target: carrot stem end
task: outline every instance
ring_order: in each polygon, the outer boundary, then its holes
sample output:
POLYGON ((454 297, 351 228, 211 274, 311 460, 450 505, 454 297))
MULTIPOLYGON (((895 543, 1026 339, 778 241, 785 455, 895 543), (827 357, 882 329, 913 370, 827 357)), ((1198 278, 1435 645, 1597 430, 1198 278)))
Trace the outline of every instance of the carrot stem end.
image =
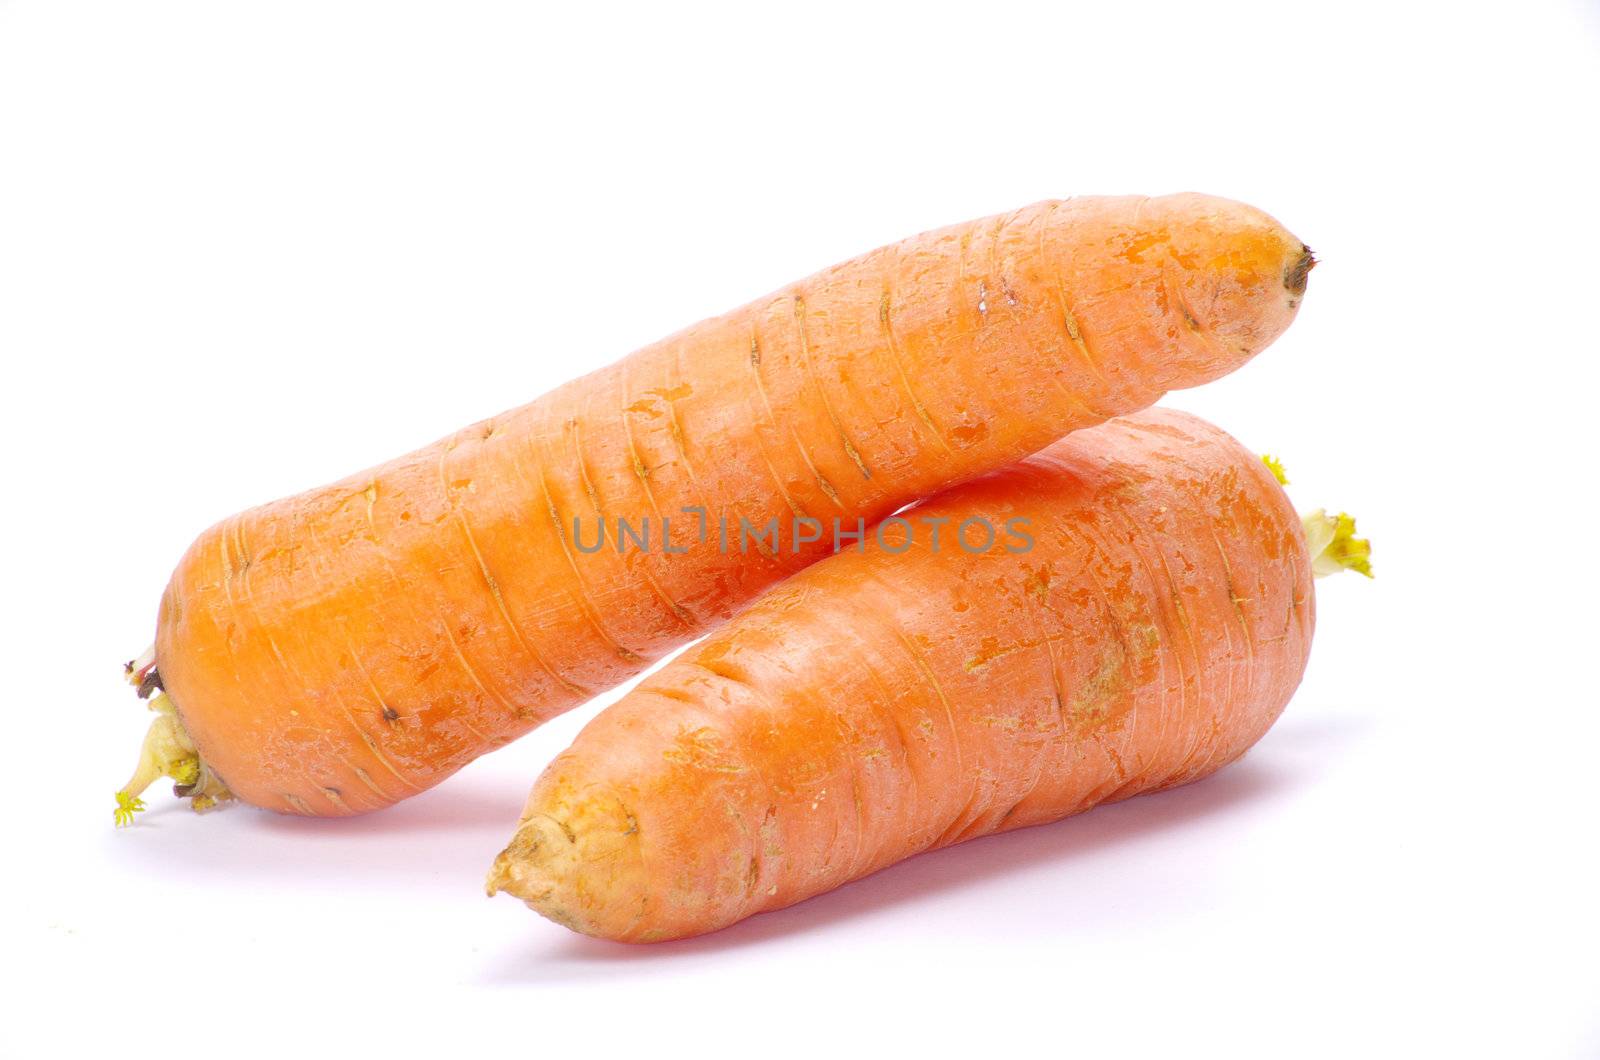
POLYGON ((164 777, 173 779, 177 796, 190 798, 192 808, 198 811, 209 809, 234 797, 222 780, 207 768, 177 713, 175 705, 162 687, 152 650, 125 665, 125 676, 156 715, 146 732, 137 764, 130 778, 116 793, 114 823, 119 828, 131 825, 136 814, 146 809, 142 795, 149 786, 164 777))
POLYGON ((1290 483, 1281 460, 1272 453, 1262 454, 1261 459, 1273 475, 1280 485, 1286 486, 1290 483))
POLYGON ((1325 509, 1319 509, 1304 516, 1302 520, 1314 577, 1325 577, 1348 569, 1370 578, 1374 577, 1370 559, 1372 550, 1371 541, 1356 536, 1356 526, 1354 518, 1345 512, 1330 516, 1325 509))

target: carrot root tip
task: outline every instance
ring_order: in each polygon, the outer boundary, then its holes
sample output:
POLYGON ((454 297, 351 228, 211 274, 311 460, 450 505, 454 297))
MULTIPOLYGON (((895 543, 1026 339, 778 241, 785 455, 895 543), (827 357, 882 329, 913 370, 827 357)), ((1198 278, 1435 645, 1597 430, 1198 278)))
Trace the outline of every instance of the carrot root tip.
POLYGON ((1370 560, 1372 549, 1370 541, 1356 536, 1356 524, 1354 518, 1348 514, 1329 515, 1325 509, 1319 509, 1303 517, 1302 522, 1311 559, 1313 576, 1321 578, 1348 569, 1370 578, 1374 577, 1370 560))
POLYGON ((1284 285, 1293 294, 1297 296, 1303 295, 1307 285, 1308 274, 1317 263, 1314 253, 1309 247, 1302 244, 1302 253, 1284 272, 1284 285))
POLYGON ((486 893, 491 897, 503 891, 526 901, 534 894, 548 890, 547 881, 536 881, 530 878, 537 877, 550 847, 544 834, 551 822, 546 818, 534 818, 521 822, 509 845, 496 858, 486 881, 486 893))

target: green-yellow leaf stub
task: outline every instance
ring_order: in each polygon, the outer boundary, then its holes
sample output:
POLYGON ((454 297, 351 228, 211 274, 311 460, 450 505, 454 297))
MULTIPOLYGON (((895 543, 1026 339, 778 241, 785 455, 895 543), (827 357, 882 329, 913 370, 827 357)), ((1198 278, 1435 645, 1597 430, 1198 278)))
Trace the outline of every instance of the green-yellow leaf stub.
POLYGON ((1369 540, 1356 537, 1356 526, 1354 518, 1346 513, 1331 516, 1322 508, 1302 517, 1314 577, 1324 577, 1345 570, 1352 570, 1369 578, 1373 577, 1370 559, 1372 549, 1369 540))
POLYGON ((1289 481, 1282 463, 1279 458, 1272 454, 1262 454, 1261 459, 1273 475, 1280 485, 1289 486, 1289 481))
MULTIPOLYGON (((233 797, 225 785, 205 765, 183 725, 170 698, 164 691, 151 694, 147 706, 156 715, 146 733, 135 770, 129 780, 116 794, 114 821, 118 828, 133 824, 134 816, 146 808, 141 795, 151 784, 164 777, 174 780, 176 795, 190 798, 193 809, 204 810, 233 797)), ((130 681, 141 685, 150 665, 137 669, 130 663, 129 670, 130 681)))
POLYGON ((132 824, 135 814, 143 811, 146 807, 142 798, 129 794, 125 791, 117 791, 116 796, 117 807, 114 812, 114 821, 117 827, 124 827, 132 824))

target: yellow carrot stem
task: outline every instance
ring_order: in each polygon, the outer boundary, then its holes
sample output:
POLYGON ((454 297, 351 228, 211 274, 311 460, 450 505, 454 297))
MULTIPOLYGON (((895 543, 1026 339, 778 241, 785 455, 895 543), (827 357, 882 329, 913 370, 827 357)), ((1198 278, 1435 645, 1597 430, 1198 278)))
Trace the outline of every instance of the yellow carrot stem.
POLYGON ((1272 473, 1280 485, 1288 486, 1290 483, 1281 460, 1273 454, 1262 454, 1261 459, 1272 473))
MULTIPOLYGON (((130 778, 116 793, 115 824, 119 827, 130 825, 137 813, 146 809, 141 794, 153 783, 166 776, 174 780, 176 794, 191 797, 191 807, 200 812, 233 797, 224 783, 206 768, 176 712, 171 699, 163 692, 154 692, 148 700, 149 709, 156 713, 146 733, 136 766, 130 778)), ((150 687, 154 666, 142 658, 127 666, 129 680, 140 687, 142 695, 150 687)), ((159 687, 159 678, 155 678, 155 687, 159 687)))
POLYGON ((1345 570, 1351 570, 1370 578, 1374 577, 1370 560, 1372 548, 1369 540, 1355 536, 1356 526, 1354 518, 1346 513, 1331 516, 1322 508, 1303 516, 1302 523, 1304 529, 1314 577, 1324 577, 1345 570))

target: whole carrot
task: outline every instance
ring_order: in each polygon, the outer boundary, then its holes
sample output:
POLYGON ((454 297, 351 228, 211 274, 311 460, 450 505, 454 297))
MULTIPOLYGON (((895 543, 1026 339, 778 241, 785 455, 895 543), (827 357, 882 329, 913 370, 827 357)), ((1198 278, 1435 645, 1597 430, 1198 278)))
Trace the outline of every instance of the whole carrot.
POLYGON ((575 931, 628 942, 691 936, 803 900, 917 854, 977 836, 1052 821, 1107 802, 1198 780, 1242 755, 1277 718, 1301 678, 1314 629, 1313 573, 1368 565, 1349 518, 1297 517, 1270 469, 1220 430, 1184 413, 1151 410, 1072 435, 1021 464, 933 499, 862 552, 843 552, 804 570, 597 717, 537 780, 511 843, 495 863, 488 882, 575 931), (1022 530, 980 552, 987 526, 1022 530))
POLYGON ((1188 193, 1164 198, 1092 198, 1048 203, 932 232, 874 251, 657 343, 534 401, 385 465, 230 518, 203 533, 182 559, 162 599, 154 648, 127 668, 159 712, 134 776, 118 795, 120 821, 130 818, 145 785, 167 774, 201 806, 231 795, 280 812, 333 816, 377 809, 432 786, 477 756, 627 678, 831 548, 830 533, 739 540, 738 527, 871 522, 912 500, 1035 451, 1062 434, 1150 404, 1169 388, 1193 386, 1231 371, 1275 338, 1292 320, 1313 258, 1301 242, 1257 209, 1188 193))

